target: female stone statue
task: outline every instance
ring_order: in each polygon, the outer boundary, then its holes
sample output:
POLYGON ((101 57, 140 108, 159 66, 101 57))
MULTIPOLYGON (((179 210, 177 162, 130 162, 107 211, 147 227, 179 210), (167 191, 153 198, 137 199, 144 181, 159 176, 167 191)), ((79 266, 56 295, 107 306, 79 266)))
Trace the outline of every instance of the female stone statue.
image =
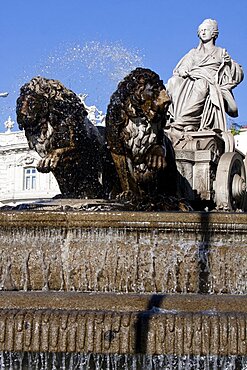
POLYGON ((233 61, 225 49, 215 46, 215 41, 218 35, 218 26, 216 21, 211 19, 205 19, 198 29, 198 35, 200 39, 198 47, 191 50, 181 59, 175 68, 172 76, 167 83, 167 91, 171 98, 172 102, 170 109, 170 117, 171 127, 183 131, 191 131, 215 129, 221 131, 226 131, 226 113, 232 117, 238 117, 238 112, 237 107, 231 90, 243 80, 243 72, 240 65, 233 61))

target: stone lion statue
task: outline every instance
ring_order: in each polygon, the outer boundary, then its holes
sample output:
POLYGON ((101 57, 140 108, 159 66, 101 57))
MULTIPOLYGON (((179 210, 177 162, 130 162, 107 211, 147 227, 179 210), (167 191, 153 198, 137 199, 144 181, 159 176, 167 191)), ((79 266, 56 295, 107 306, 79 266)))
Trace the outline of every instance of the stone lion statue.
POLYGON ((80 198, 84 197, 93 198, 103 197, 104 191, 101 178, 103 170, 105 151, 105 146, 104 141, 98 130, 87 118, 87 112, 80 98, 73 92, 65 87, 58 81, 41 77, 35 77, 29 82, 22 86, 20 91, 20 95, 17 100, 17 121, 20 129, 24 129, 30 148, 35 150, 42 157, 36 168, 41 172, 53 172, 58 182, 61 192, 64 197, 75 197, 80 198))
POLYGON ((177 172, 174 152, 170 141, 164 132, 166 121, 166 115, 170 100, 166 92, 163 82, 156 73, 149 69, 141 68, 136 68, 121 81, 116 90, 111 97, 106 116, 106 137, 119 178, 120 182, 122 195, 131 194, 138 197, 145 195, 151 196, 155 195, 175 195, 176 191, 176 180, 177 172))

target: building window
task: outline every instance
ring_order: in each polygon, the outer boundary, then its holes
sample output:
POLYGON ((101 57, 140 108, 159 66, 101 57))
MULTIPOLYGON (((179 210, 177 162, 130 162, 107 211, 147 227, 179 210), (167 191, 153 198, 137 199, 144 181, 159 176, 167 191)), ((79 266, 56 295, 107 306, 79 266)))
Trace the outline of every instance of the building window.
POLYGON ((29 168, 24 168, 24 190, 35 190, 36 188, 36 183, 37 173, 36 168, 32 167, 27 167, 29 168))

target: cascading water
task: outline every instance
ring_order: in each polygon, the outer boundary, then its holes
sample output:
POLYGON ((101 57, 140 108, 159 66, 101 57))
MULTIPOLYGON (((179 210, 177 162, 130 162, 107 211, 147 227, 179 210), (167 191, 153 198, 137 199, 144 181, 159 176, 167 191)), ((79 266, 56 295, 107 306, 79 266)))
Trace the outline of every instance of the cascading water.
POLYGON ((19 370, 90 370, 173 370, 239 370, 247 368, 247 356, 241 358, 237 356, 187 356, 165 355, 139 355, 97 354, 85 354, 81 353, 77 354, 61 353, 16 353, 0 352, 0 369, 19 370))

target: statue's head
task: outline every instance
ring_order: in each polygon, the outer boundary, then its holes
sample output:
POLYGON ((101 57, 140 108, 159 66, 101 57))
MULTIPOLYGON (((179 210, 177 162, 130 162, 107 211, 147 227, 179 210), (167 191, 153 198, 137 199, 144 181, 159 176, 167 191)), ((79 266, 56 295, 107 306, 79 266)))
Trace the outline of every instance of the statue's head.
POLYGON ((217 21, 212 19, 206 19, 199 25, 198 29, 198 33, 197 31, 199 37, 200 37, 200 33, 202 29, 206 29, 210 30, 212 38, 214 39, 214 41, 217 39, 218 35, 219 34, 217 21))

